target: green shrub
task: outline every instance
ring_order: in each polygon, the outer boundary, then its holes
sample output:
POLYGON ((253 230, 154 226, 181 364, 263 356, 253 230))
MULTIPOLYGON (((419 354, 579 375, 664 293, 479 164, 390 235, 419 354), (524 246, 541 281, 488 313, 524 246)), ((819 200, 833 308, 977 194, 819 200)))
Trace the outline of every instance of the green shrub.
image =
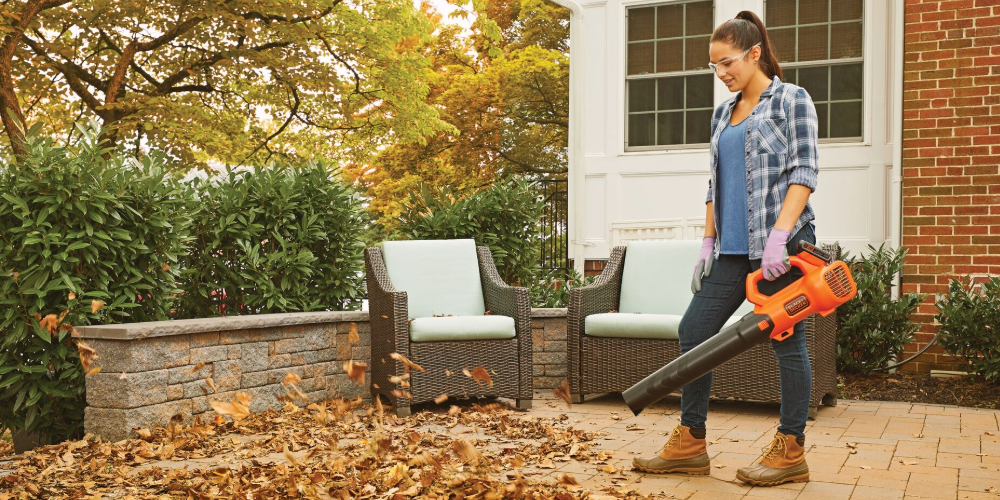
POLYGON ((534 282, 539 256, 540 222, 544 205, 534 183, 520 178, 512 178, 497 182, 490 188, 463 198, 447 187, 436 190, 423 186, 420 193, 411 197, 401 223, 393 235, 393 239, 474 239, 478 245, 484 245, 490 248, 499 271, 506 283, 526 285, 534 282))
POLYGON ((935 318, 941 325, 939 333, 939 342, 951 354, 965 361, 971 371, 991 381, 1000 381, 1000 278, 992 277, 982 284, 979 291, 975 292, 975 284, 968 276, 961 280, 951 280, 948 294, 941 294, 936 297, 936 304, 939 310, 935 318))
POLYGON ((0 160, 0 389, 0 433, 25 431, 59 439, 80 434, 84 405, 84 381, 76 346, 69 329, 40 328, 39 319, 69 311, 63 319, 68 324, 146 321, 168 319, 179 271, 175 263, 185 250, 190 216, 183 206, 183 188, 166 173, 163 157, 151 156, 140 161, 111 153, 97 142, 100 132, 95 126, 80 129, 83 139, 78 147, 60 148, 47 139, 34 139, 34 130, 28 132, 30 153, 16 161, 10 157, 0 160), (96 314, 91 313, 89 303, 97 298, 108 304, 96 314))
POLYGON ((839 370, 860 373, 867 373, 886 366, 889 361, 898 358, 918 327, 908 317, 928 295, 913 293, 901 294, 897 300, 891 299, 892 280, 901 268, 907 251, 903 249, 894 250, 885 248, 883 243, 877 250, 869 244, 869 256, 860 258, 852 258, 845 252, 841 259, 849 265, 858 290, 857 296, 838 308, 839 330, 837 348, 837 364, 839 370))
POLYGON ((585 279, 574 269, 556 270, 539 273, 536 279, 531 283, 530 290, 532 307, 559 308, 568 307, 570 290, 578 286, 586 286, 596 281, 597 275, 590 276, 585 279))
POLYGON ((363 244, 359 238, 365 226, 361 198, 334 175, 325 164, 311 163, 304 166, 280 166, 228 172, 216 179, 195 179, 191 184, 195 199, 191 211, 198 214, 191 232, 195 242, 190 253, 184 257, 183 292, 177 314, 179 318, 300 311, 359 309, 363 295, 363 244))

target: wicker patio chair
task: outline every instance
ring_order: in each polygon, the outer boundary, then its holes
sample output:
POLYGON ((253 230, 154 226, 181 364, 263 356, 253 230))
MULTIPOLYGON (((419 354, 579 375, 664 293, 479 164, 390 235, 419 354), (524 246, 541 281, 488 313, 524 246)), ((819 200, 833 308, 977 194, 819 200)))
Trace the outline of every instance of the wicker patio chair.
POLYGON ((398 416, 410 415, 410 405, 431 401, 443 394, 451 398, 490 396, 512 398, 519 409, 530 409, 532 394, 532 343, 530 319, 530 298, 527 288, 510 286, 502 281, 488 247, 478 246, 471 240, 397 241, 366 249, 365 258, 368 288, 371 332, 371 394, 394 406, 398 416), (390 376, 403 377, 405 366, 389 357, 395 351, 421 366, 426 371, 410 370, 409 389, 412 400, 392 393, 401 387, 389 381, 390 376), (463 374, 463 369, 472 370, 480 366, 486 369, 493 385, 481 383, 463 374))
MULTIPOLYGON (((623 391, 680 355, 680 347, 675 335, 671 338, 632 338, 620 336, 595 336, 586 333, 588 316, 599 314, 604 317, 617 318, 603 313, 616 312, 626 306, 622 301, 623 276, 635 276, 625 272, 627 247, 619 246, 614 248, 605 269, 592 285, 571 290, 568 312, 568 373, 572 397, 575 402, 583 402, 585 395, 623 391)), ((780 382, 776 359, 769 344, 765 343, 754 347, 713 371, 712 398, 770 402, 780 402, 780 382)), ((804 320, 813 381, 810 402, 810 416, 814 415, 819 404, 833 406, 837 404, 836 347, 836 312, 824 318, 816 314, 804 320)), ((689 245, 681 253, 690 254, 690 258, 676 258, 665 267, 673 267, 674 307, 675 314, 683 315, 692 296, 690 290, 690 270, 698 254, 700 242, 677 241, 678 245, 689 245)), ((726 324, 731 324, 753 307, 746 301, 743 307, 726 324)), ((824 249, 839 259, 840 245, 823 245, 824 249)), ((656 275, 657 269, 643 274, 656 275)), ((634 292, 630 300, 635 303, 634 292)))

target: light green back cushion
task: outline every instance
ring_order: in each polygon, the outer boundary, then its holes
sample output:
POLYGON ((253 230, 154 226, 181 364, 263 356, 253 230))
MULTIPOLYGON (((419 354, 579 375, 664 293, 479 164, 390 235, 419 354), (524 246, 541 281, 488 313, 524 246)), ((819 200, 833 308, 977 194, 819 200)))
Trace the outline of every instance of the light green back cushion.
POLYGON ((452 240, 387 241, 382 243, 382 253, 390 280, 395 289, 408 292, 408 314, 410 318, 431 317, 435 315, 480 316, 485 313, 485 308, 475 243, 473 239, 452 240))
POLYGON ((672 240, 668 241, 630 241, 626 250, 619 311, 623 313, 637 313, 683 315, 692 297, 690 286, 693 269, 701 250, 701 240, 672 240))

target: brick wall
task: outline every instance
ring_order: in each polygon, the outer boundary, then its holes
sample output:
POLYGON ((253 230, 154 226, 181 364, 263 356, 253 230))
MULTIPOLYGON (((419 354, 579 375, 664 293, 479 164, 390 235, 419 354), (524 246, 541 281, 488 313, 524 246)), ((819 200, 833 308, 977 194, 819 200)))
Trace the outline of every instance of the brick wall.
MULTIPOLYGON (((1000 60, 1000 0, 968 0, 934 1, 906 0, 904 55, 903 206, 902 245, 909 250, 903 274, 903 292, 946 293, 950 278, 962 276, 1000 275, 1000 60)), ((937 312, 931 295, 911 319, 921 324, 916 341, 908 350, 911 354, 926 344, 937 329, 932 316, 937 312)), ((954 362, 938 345, 907 366, 908 370, 923 372, 954 367, 954 362)))

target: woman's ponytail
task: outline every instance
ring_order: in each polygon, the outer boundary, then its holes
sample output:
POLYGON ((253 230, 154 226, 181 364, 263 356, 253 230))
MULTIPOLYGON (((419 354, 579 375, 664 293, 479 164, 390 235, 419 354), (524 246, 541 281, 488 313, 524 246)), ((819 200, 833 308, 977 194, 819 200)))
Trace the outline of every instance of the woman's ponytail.
POLYGON ((719 26, 712 35, 711 42, 720 41, 731 43, 738 50, 747 50, 760 42, 761 48, 761 56, 759 60, 760 67, 769 78, 777 77, 783 80, 783 74, 774 52, 774 48, 769 39, 766 28, 760 18, 751 11, 740 11, 735 18, 727 21, 719 26))

